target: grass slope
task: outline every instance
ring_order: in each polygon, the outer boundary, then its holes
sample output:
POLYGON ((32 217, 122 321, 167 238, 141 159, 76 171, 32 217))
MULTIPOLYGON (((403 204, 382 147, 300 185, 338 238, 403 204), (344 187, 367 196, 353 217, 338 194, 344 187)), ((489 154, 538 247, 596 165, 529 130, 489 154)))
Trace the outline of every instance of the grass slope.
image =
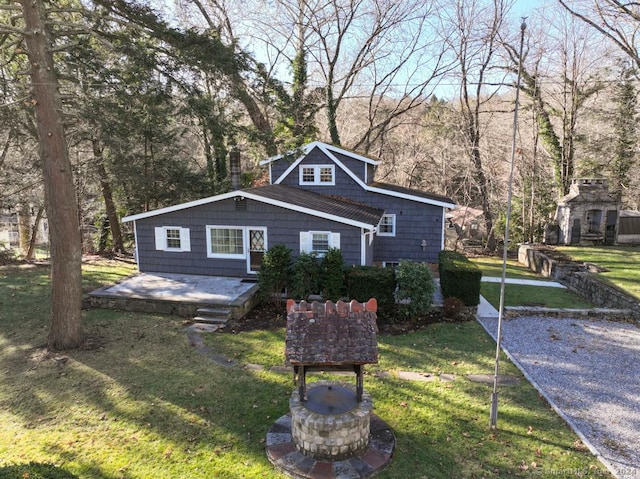
POLYGON ((593 263, 610 271, 598 273, 599 278, 609 282, 621 288, 640 299, 640 259, 640 247, 636 246, 576 247, 566 247, 559 247, 558 249, 572 258, 577 261, 593 263))
MULTIPOLYGON (((44 267, 4 267, 0 269, 0 367, 4 376, 0 386, 0 472, 14 470, 11 465, 28 463, 55 464, 81 479, 150 478, 284 478, 267 461, 264 451, 264 435, 276 419, 288 411, 288 401, 293 388, 290 374, 222 366, 188 345, 180 318, 103 310, 85 311, 85 328, 97 348, 50 355, 41 348, 46 336, 48 313, 48 269, 44 267)), ((611 477, 504 357, 501 372, 521 377, 518 386, 501 388, 498 432, 488 430, 490 387, 465 380, 465 373, 492 373, 495 344, 476 322, 456 324, 436 324, 417 334, 379 337, 380 364, 366 368, 365 386, 374 398, 375 412, 395 430, 397 445, 393 462, 378 478, 505 478, 543 476, 550 471, 588 471, 601 477, 611 477), (404 370, 454 374, 455 381, 416 382, 398 379, 394 372, 404 370)), ((284 330, 207 335, 204 340, 211 349, 244 364, 283 365, 284 330)), ((85 276, 87 290, 130 274, 130 265, 87 265, 85 276)))
MULTIPOLYGON (((514 284, 506 284, 505 289, 505 306, 525 306, 559 308, 586 309, 595 307, 592 303, 583 299, 574 293, 566 289, 537 286, 530 286, 514 284)), ((480 267, 485 277, 502 277, 502 259, 495 257, 475 257, 469 259, 480 267)), ((506 278, 546 281, 551 281, 536 274, 516 261, 510 259, 507 263, 506 278)), ((496 308, 499 308, 501 283, 494 283, 482 282, 481 287, 481 295, 496 308)))

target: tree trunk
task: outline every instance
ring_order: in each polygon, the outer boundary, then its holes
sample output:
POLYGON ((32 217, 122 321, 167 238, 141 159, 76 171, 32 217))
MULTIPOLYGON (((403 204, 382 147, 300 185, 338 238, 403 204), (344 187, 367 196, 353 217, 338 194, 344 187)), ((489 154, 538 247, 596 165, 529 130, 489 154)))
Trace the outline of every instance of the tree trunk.
POLYGON ((31 228, 31 234, 25 260, 29 261, 33 261, 35 258, 35 250, 39 228, 44 212, 44 207, 40 206, 38 209, 33 225, 31 228))
POLYGON ((50 350, 65 350, 79 347, 83 342, 81 307, 81 276, 82 254, 76 199, 71 166, 64 132, 61 101, 57 89, 57 82, 52 53, 49 49, 53 43, 51 37, 42 0, 21 0, 26 33, 25 37, 30 67, 30 73, 40 154, 43 170, 51 249, 51 321, 47 343, 50 350))
POLYGON ((21 203, 17 209, 18 232, 19 248, 22 255, 26 256, 28 252, 29 241, 31 233, 30 228, 31 219, 30 208, 27 203, 21 203))
POLYGON ((105 168, 103 158, 103 151, 99 145, 99 140, 96 138, 92 138, 92 144, 96 168, 98 175, 105 206, 106 214, 109 221, 109 227, 111 232, 113 243, 113 251, 116 253, 125 253, 124 245, 120 225, 113 198, 113 194, 106 169, 105 168))

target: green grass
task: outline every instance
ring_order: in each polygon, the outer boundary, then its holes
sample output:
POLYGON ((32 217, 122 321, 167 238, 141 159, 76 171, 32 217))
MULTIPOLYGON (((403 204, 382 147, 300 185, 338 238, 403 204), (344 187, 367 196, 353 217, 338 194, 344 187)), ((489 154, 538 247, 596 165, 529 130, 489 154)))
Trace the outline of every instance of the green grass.
POLYGON ((559 247, 558 249, 569 256, 574 260, 596 264, 610 271, 598 273, 599 278, 609 282, 623 289, 638 298, 640 298, 640 247, 636 246, 585 247, 566 247, 559 247))
MULTIPOLYGON (((276 419, 288 411, 288 401, 293 388, 291 375, 268 371, 269 366, 283 364, 284 330, 238 333, 205 335, 207 346, 238 361, 266 365, 264 372, 220 366, 188 345, 180 318, 103 310, 85 311, 85 329, 100 347, 49 356, 41 347, 46 337, 48 313, 48 269, 43 267, 4 267, 0 269, 0 367, 4 376, 0 386, 0 472, 15 464, 54 464, 82 479, 245 478, 285 479, 267 461, 264 449, 265 434, 276 419)), ((543 476, 545 470, 590 470, 599 477, 611 477, 509 362, 503 357, 501 372, 521 377, 519 385, 501 389, 497 433, 488 429, 491 387, 463 379, 467 373, 492 373, 495 343, 476 322, 436 324, 419 333, 379 338, 380 364, 366 368, 365 387, 373 396, 375 413, 392 426, 398 440, 392 463, 378 478, 505 478, 543 476), (393 372, 403 370, 456 374, 454 382, 414 382, 398 379, 393 372), (372 373, 381 371, 390 372, 386 377, 372 373)), ((85 269, 86 290, 130 274, 131 265, 91 265, 85 269)))
MULTIPOLYGON (((468 259, 474 263, 482 270, 483 276, 490 277, 502 277, 503 262, 502 257, 488 256, 479 256, 477 257, 471 257, 468 259)), ((507 260, 506 276, 509 278, 525 279, 548 280, 548 278, 544 278, 538 275, 515 260, 507 260)))
MULTIPOLYGON (((521 306, 555 308, 584 309, 590 309, 596 307, 592 303, 582 298, 576 294, 566 289, 556 288, 541 286, 531 286, 515 284, 505 284, 505 306, 521 306)), ((500 298, 500 283, 491 283, 483 282, 481 285, 481 293, 495 308, 499 308, 500 298)))
MULTIPOLYGON (((505 287, 505 306, 523 306, 579 309, 594 308, 593 304, 583 299, 574 293, 565 289, 540 286, 535 286, 508 284, 505 287)), ((483 273, 483 277, 502 277, 502 258, 494 257, 473 257, 469 259, 479 266, 483 273)), ((538 275, 513 259, 507 261, 506 278, 550 281, 549 279, 538 275)), ((482 282, 481 287, 481 295, 497 309, 500 303, 500 283, 494 283, 482 282)))

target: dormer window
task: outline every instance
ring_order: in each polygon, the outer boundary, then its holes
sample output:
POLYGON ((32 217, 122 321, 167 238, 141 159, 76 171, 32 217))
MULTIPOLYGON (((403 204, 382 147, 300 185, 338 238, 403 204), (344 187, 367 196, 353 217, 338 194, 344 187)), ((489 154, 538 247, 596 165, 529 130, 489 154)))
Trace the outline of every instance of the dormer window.
POLYGON ((335 185, 335 165, 301 165, 299 170, 300 172, 299 185, 323 185, 330 186, 335 185))

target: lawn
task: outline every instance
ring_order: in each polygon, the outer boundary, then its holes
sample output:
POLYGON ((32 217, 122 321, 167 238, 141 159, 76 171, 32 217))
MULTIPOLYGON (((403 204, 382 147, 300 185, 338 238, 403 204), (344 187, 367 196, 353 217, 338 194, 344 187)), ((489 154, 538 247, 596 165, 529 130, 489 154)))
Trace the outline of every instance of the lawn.
MULTIPOLYGON (((13 464, 54 463, 81 479, 148 478, 284 478, 269 464, 264 451, 265 433, 276 419, 288 411, 288 401, 293 388, 290 374, 268 370, 283 363, 284 331, 280 329, 205 336, 206 345, 240 364, 253 363, 265 366, 264 371, 222 366, 188 345, 181 318, 102 310, 85 311, 85 328, 95 348, 49 355, 41 347, 46 337, 48 308, 48 267, 0 267, 0 359, 4 379, 0 384, 0 476, 13 464)), ((545 470, 580 470, 611 477, 505 357, 500 372, 521 378, 518 385, 501 389, 497 432, 488 429, 491 386, 470 382, 463 376, 469 373, 492 373, 495 343, 476 322, 435 324, 418 333, 379 337, 380 364, 366 368, 365 387, 373 395, 375 412, 392 427, 398 439, 393 462, 378 478, 503 478, 543 476, 545 470), (397 370, 454 374, 455 381, 415 382, 396 378, 397 370)), ((133 270, 131 264, 94 262, 85 266, 85 290, 125 277, 133 270)))
POLYGON ((640 247, 636 246, 578 247, 566 246, 568 247, 559 247, 558 250, 566 254, 575 260, 595 264, 608 270, 604 272, 598 273, 599 278, 609 282, 623 289, 638 298, 640 298, 640 258, 640 247))
MULTIPOLYGON (((514 284, 506 284, 505 289, 505 306, 524 306, 558 308, 585 309, 591 308, 595 306, 567 289, 538 286, 530 286, 514 284)), ((473 257, 469 259, 480 267, 484 277, 502 277, 502 258, 494 257, 473 257)), ((518 279, 546 281, 550 279, 538 275, 515 260, 507 260, 506 277, 512 279, 518 279)), ((481 287, 481 295, 496 308, 499 308, 501 283, 494 283, 482 282, 481 287)))

